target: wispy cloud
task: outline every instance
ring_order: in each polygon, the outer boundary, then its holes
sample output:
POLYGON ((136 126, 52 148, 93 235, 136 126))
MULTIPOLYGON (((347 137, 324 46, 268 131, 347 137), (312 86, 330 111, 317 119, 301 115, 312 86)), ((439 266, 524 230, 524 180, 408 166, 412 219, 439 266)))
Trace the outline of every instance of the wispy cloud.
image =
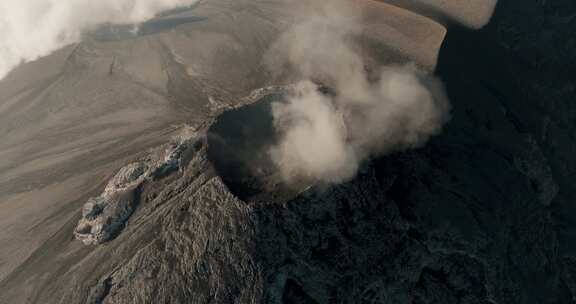
POLYGON ((143 22, 153 17, 160 12, 179 7, 194 4, 198 0, 1 0, 0 8, 0 79, 4 78, 8 72, 21 63, 34 60, 50 53, 70 43, 78 42, 83 32, 94 28, 101 24, 109 23, 118 24, 131 24, 143 22))
POLYGON ((440 81, 430 74, 420 70, 415 65, 371 67, 373 71, 369 73, 354 39, 362 27, 359 22, 361 13, 350 1, 310 1, 300 15, 301 19, 292 27, 273 45, 267 59, 271 72, 281 73, 289 69, 300 81, 286 101, 273 104, 273 113, 276 129, 281 135, 281 141, 270 150, 271 157, 287 182, 304 179, 336 183, 352 178, 360 164, 365 159, 399 150, 421 146, 432 136, 438 133, 449 116, 449 104, 440 81), (325 93, 314 83, 323 83, 335 92, 325 93))

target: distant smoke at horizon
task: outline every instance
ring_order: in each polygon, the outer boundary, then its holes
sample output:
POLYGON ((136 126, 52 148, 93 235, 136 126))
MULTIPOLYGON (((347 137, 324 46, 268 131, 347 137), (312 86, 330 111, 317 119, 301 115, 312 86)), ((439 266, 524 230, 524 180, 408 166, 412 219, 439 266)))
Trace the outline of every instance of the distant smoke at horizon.
POLYGON ((438 134, 449 117, 449 104, 440 81, 428 73, 420 70, 414 65, 377 67, 370 73, 366 70, 364 61, 354 42, 354 36, 361 32, 360 11, 349 2, 336 0, 328 2, 311 1, 311 5, 304 7, 300 19, 272 47, 266 59, 268 66, 273 73, 280 74, 288 70, 300 80, 286 102, 276 102, 272 108, 275 127, 281 137, 280 142, 270 150, 270 155, 286 182, 308 179, 329 183, 339 183, 354 177, 362 161, 372 157, 400 150, 422 146, 432 136, 438 134), (334 90, 334 94, 319 93, 318 81, 334 90))
POLYGON ((0 7, 0 80, 21 63, 35 60, 71 43, 78 42, 85 31, 93 29, 102 24, 137 24, 145 21, 164 11, 176 8, 195 4, 198 0, 46 0, 1 0, 0 7))

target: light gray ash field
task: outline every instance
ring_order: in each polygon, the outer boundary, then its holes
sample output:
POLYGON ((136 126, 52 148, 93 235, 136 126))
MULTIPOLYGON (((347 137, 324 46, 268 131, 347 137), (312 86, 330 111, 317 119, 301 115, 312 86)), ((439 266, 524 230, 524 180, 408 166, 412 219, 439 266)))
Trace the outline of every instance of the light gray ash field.
POLYGON ((576 5, 572 0, 456 1, 446 0, 370 1, 207 0, 189 8, 167 12, 143 24, 138 34, 125 26, 108 25, 41 59, 20 65, 0 81, 0 303, 502 303, 567 304, 576 302, 576 157, 575 53, 576 5))

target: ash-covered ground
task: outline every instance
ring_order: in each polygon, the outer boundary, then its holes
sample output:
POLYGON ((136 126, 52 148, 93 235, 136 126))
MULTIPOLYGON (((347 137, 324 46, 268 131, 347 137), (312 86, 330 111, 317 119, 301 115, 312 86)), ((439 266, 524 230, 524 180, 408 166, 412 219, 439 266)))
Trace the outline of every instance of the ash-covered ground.
MULTIPOLYGON (((0 171, 0 303, 506 303, 574 303, 576 298, 576 252, 573 172, 575 164, 573 71, 576 67, 576 54, 571 47, 576 21, 576 5, 571 1, 500 1, 490 24, 478 31, 461 27, 448 18, 439 23, 394 7, 373 3, 362 51, 368 63, 386 64, 414 61, 425 69, 435 69, 444 82, 452 106, 451 119, 440 134, 420 148, 363 160, 355 178, 339 184, 308 184, 285 188, 274 172, 246 170, 217 145, 222 136, 241 139, 224 146, 253 157, 275 140, 262 89, 274 84, 260 61, 291 17, 282 1, 249 1, 215 0, 202 3, 188 14, 202 18, 170 29, 128 39, 82 42, 31 64, 23 65, 0 82, 0 171), (130 193, 119 217, 113 217, 117 191, 130 193), (115 223, 112 233, 98 237, 96 225, 115 223), (242 134, 240 119, 252 119, 242 134), (262 140, 248 146, 242 138, 262 140)), ((433 17, 442 12, 430 9, 420 13, 433 17)))

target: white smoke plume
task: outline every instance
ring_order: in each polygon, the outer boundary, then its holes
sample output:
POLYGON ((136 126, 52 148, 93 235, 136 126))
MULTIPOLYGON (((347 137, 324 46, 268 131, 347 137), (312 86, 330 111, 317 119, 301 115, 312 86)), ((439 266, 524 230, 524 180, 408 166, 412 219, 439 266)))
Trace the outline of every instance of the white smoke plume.
POLYGON ((431 136, 438 134, 449 116, 449 104, 440 81, 413 65, 379 67, 370 71, 366 68, 355 38, 361 31, 361 14, 351 2, 334 1, 314 2, 303 10, 303 17, 274 44, 266 60, 272 72, 288 70, 300 80, 286 101, 273 104, 273 116, 276 129, 281 135, 280 143, 270 150, 271 157, 287 182, 307 179, 331 183, 343 182, 353 177, 362 161, 371 157, 423 145, 431 136), (321 94, 321 88, 314 83, 321 83, 331 88, 334 92, 321 94))
POLYGON ((21 63, 31 61, 48 54, 70 43, 78 42, 83 32, 90 30, 101 24, 136 24, 147 20, 164 11, 193 4, 198 0, 0 0, 0 79, 4 78, 7 73, 21 63))

